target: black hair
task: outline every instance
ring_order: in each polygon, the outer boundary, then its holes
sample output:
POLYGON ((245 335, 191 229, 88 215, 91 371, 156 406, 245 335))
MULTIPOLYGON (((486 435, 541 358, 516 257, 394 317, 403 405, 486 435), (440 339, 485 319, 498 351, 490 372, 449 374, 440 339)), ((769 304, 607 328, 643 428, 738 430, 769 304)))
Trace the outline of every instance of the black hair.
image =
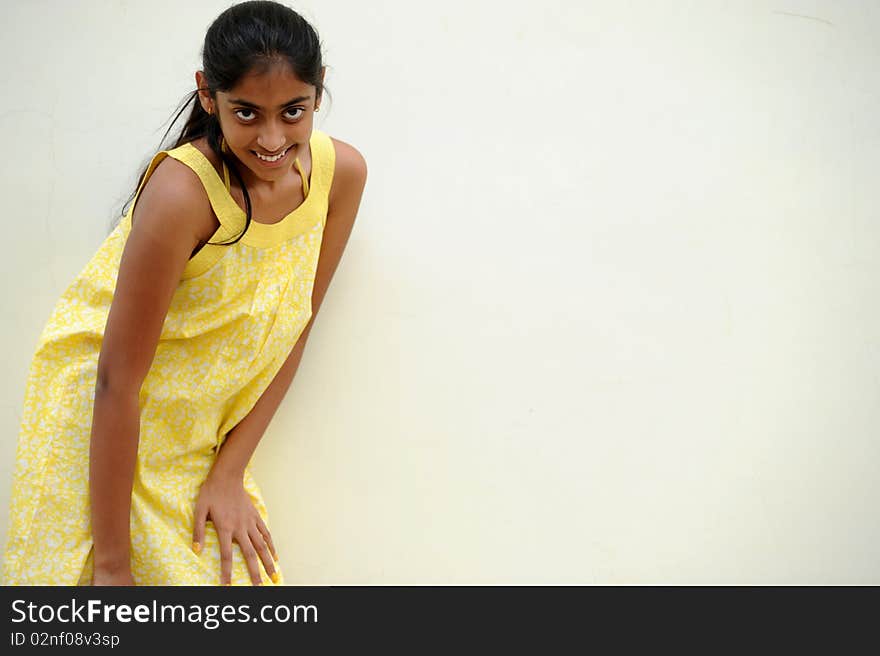
MULTIPOLYGON (((250 0, 230 7, 220 14, 207 30, 202 51, 203 70, 209 94, 216 101, 216 91, 230 91, 245 74, 266 72, 276 62, 285 62, 299 79, 316 88, 316 99, 320 99, 323 93, 321 44, 317 32, 305 19, 292 9, 280 3, 267 0, 250 0)), ((217 245, 232 245, 242 238, 251 223, 252 209, 249 193, 231 155, 220 149, 222 133, 217 114, 208 114, 198 100, 199 88, 189 94, 160 142, 160 149, 172 127, 189 104, 194 104, 173 148, 206 136, 208 145, 227 166, 241 187, 246 207, 246 221, 243 232, 232 241, 217 245)), ((148 165, 140 174, 137 186, 123 207, 132 201, 146 174, 148 165)))

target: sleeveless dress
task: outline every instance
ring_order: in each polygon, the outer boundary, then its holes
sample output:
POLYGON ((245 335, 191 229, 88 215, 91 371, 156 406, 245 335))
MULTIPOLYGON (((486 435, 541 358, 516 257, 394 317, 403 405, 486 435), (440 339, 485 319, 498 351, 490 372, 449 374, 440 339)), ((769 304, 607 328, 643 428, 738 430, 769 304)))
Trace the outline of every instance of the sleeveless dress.
MULTIPOLYGON (((312 160, 311 181, 302 175, 305 201, 277 224, 251 222, 246 234, 235 245, 204 245, 187 263, 168 310, 152 364, 140 391, 140 434, 132 491, 130 523, 132 575, 138 585, 219 585, 221 568, 217 533, 209 521, 200 555, 191 551, 195 501, 225 437, 250 411, 291 352, 312 314, 311 300, 335 163, 335 150, 329 135, 313 129, 310 141, 312 160)), ((157 165, 167 155, 185 164, 199 176, 220 226, 209 242, 225 242, 241 234, 246 217, 229 192, 228 171, 225 185, 209 160, 191 143, 155 154, 129 210, 61 297, 40 336, 27 379, 13 483, 3 582, 7 585, 67 585, 90 584, 93 564, 88 476, 90 438, 98 356, 136 199, 157 165)), ((232 584, 252 584, 238 544, 233 544, 232 584)), ((264 502, 248 466, 243 483, 263 521, 269 526, 264 502)), ((263 583, 272 583, 260 564, 263 583)))

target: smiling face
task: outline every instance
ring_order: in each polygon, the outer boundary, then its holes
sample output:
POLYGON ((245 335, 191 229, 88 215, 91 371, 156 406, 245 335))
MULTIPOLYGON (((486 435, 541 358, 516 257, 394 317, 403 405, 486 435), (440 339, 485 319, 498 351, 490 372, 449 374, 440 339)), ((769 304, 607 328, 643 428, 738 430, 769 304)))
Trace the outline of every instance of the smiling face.
MULTIPOLYGON (((320 104, 320 98, 316 98, 316 87, 299 80, 285 62, 274 63, 264 72, 244 75, 236 86, 226 92, 217 91, 215 103, 207 91, 199 91, 200 102, 205 110, 217 114, 228 149, 243 165, 241 172, 247 185, 249 178, 272 182, 280 181, 289 174, 295 158, 303 151, 307 151, 313 125, 315 107, 320 104)), ((207 85, 200 70, 196 75, 196 82, 202 90, 207 85)))

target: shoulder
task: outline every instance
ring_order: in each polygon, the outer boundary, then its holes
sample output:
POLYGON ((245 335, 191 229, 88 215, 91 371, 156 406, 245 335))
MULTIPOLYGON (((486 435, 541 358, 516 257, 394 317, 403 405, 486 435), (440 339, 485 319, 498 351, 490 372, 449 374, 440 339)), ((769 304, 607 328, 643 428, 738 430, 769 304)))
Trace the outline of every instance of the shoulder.
POLYGON ((198 200, 200 195, 205 197, 199 177, 189 166, 167 154, 156 166, 143 188, 141 197, 156 196, 158 202, 166 201, 176 203, 194 203, 198 200))
POLYGON ((359 173, 366 177, 367 167, 365 159, 358 149, 350 144, 331 136, 330 138, 334 146, 336 156, 336 160, 335 164, 337 173, 341 170, 354 173, 359 173))
POLYGON ((194 235, 201 240, 206 233, 213 234, 215 220, 207 193, 197 173, 187 165, 171 156, 166 155, 156 166, 140 193, 132 213, 132 226, 145 222, 163 230, 178 235, 194 235))
POLYGON ((364 157, 357 148, 352 145, 330 136, 335 152, 335 163, 333 179, 330 192, 329 201, 331 209, 335 203, 355 195, 359 200, 365 185, 367 176, 367 165, 364 157))

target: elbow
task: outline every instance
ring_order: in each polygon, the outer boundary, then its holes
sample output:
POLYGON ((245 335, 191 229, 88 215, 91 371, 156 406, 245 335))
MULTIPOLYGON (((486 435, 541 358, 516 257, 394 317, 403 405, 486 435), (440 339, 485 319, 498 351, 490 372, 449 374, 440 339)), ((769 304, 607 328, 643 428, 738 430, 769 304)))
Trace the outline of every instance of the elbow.
POLYGON ((95 394, 96 398, 99 396, 104 397, 108 396, 119 397, 131 396, 138 397, 141 385, 135 381, 129 376, 122 375, 117 372, 113 372, 99 367, 97 374, 95 386, 95 394))

